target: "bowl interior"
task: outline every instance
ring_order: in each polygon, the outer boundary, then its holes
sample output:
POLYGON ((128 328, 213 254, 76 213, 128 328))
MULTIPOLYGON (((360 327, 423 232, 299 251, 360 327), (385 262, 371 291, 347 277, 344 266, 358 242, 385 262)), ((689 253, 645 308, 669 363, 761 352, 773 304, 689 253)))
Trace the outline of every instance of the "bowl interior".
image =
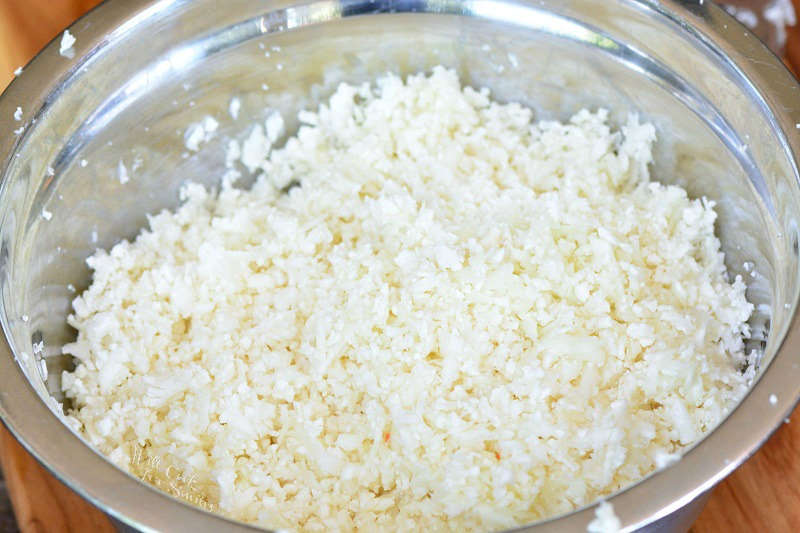
MULTIPOLYGON (((316 2, 298 7, 235 0, 219 16, 207 17, 215 2, 137 2, 145 7, 102 39, 81 44, 81 22, 74 27, 79 50, 86 52, 36 105, 35 120, 20 137, 7 166, 0 196, 2 320, 10 343, 31 383, 41 395, 61 399, 60 374, 73 364, 59 349, 76 334, 64 324, 74 296, 91 282, 85 259, 95 250, 135 236, 146 223, 146 215, 178 205, 178 188, 188 180, 216 186, 224 172, 227 141, 246 138, 252 124, 278 109, 286 120, 289 135, 296 129, 296 112, 322 102, 341 82, 364 82, 388 71, 406 75, 441 64, 455 69, 465 85, 490 88, 496 100, 521 102, 535 109, 535 117, 564 119, 583 107, 610 109, 612 121, 621 125, 632 112, 655 124, 659 135, 652 174, 657 181, 682 184, 695 197, 705 196, 717 202, 718 229, 731 276, 742 275, 749 286, 747 297, 755 304, 750 347, 764 352, 762 371, 773 356, 792 314, 797 292, 799 200, 792 158, 765 100, 723 56, 710 54, 704 41, 648 4, 633 2, 540 2, 535 6, 493 1, 443 2, 435 14, 425 2, 316 2), (216 134, 196 152, 185 147, 186 129, 207 115, 220 122, 216 134), (228 111, 233 97, 242 103, 237 120, 228 111), (120 164, 125 166, 130 181, 120 183, 120 164)), ((723 16, 712 10, 703 16, 723 16)))

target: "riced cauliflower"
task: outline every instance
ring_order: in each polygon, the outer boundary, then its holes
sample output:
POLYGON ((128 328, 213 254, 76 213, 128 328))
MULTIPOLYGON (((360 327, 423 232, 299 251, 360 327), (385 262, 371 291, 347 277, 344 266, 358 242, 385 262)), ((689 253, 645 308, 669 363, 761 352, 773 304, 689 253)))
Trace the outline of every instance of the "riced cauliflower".
POLYGON ((227 180, 218 191, 187 184, 179 209, 154 215, 139 236, 87 259, 94 272, 92 285, 74 301, 70 322, 78 331, 77 340, 62 349, 78 359, 76 371, 63 374, 63 387, 86 439, 118 465, 182 497, 239 520, 292 531, 437 531, 496 530, 534 521, 592 502, 642 478, 713 428, 745 393, 747 320, 752 310, 742 279, 728 277, 714 229, 714 202, 689 198, 684 189, 649 181, 655 129, 633 117, 618 131, 609 126, 607 112, 582 110, 565 122, 533 121, 529 108, 492 101, 489 91, 461 87, 455 72, 437 67, 430 75, 384 76, 371 85, 341 85, 328 102, 299 116, 303 126, 279 149, 271 149, 284 121, 249 126, 250 135, 239 153, 246 167, 262 174, 250 190, 235 189, 227 180))

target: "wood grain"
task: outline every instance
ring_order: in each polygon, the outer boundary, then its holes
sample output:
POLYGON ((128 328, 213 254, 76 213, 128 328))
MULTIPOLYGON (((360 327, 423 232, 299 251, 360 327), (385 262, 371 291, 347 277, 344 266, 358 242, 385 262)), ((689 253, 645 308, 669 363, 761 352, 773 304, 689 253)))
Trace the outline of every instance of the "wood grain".
MULTIPOLYGON (((787 41, 784 53, 784 59, 786 63, 796 76, 800 76, 800 25, 790 28, 787 32, 787 41)), ((796 13, 800 16, 800 0, 792 0, 796 13)))
MULTIPOLYGON (((781 427, 765 446, 750 460, 716 488, 704 512, 692 528, 691 533, 800 532, 800 411, 797 420, 781 427)), ((0 458, 21 532, 109 532, 114 530, 107 518, 54 478, 16 443, 0 424, 0 458)), ((11 79, 13 70, 24 64, 48 41, 59 34, 71 21, 96 4, 99 0, 0 0, 0 87, 4 87, 11 79)), ((787 48, 787 61, 797 74, 800 69, 800 32, 791 31, 787 48)), ((800 0, 794 0, 796 7, 800 8, 800 0)))
POLYGON ((19 529, 23 533, 73 532, 78 533, 90 532, 103 533, 112 533, 116 531, 107 517, 101 512, 86 502, 51 475, 19 445, 6 429, 0 430, 0 459, 19 529))

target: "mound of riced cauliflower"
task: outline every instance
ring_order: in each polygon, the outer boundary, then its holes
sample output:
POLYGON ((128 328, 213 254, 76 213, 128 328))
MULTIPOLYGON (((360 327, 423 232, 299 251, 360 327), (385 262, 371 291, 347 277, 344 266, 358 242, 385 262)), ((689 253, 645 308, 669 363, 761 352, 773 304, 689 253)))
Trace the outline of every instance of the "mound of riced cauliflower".
POLYGON ((648 181, 655 129, 633 117, 617 132, 608 127, 606 111, 580 111, 567 122, 532 122, 532 111, 519 105, 493 103, 487 90, 462 89, 454 72, 437 67, 430 75, 388 76, 358 87, 343 84, 317 112, 302 112, 298 134, 258 163, 263 174, 249 191, 225 183, 218 192, 188 184, 179 209, 152 216, 147 231, 87 259, 94 272, 92 285, 76 299, 69 323, 78 329, 77 341, 62 348, 79 360, 75 372, 63 374, 63 386, 87 440, 117 464, 178 495, 239 520, 293 531, 495 530, 533 521, 586 504, 640 479, 714 427, 746 391, 744 340, 751 310, 741 278, 729 281, 714 226, 713 202, 688 198, 684 189, 648 181))

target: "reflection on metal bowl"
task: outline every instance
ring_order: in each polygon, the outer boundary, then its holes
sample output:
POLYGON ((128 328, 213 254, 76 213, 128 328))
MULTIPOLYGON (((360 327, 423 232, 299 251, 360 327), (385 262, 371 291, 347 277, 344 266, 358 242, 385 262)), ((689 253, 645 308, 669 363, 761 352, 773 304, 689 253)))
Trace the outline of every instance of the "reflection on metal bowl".
MULTIPOLYGON (((798 291, 798 219, 800 203, 795 152, 800 145, 798 84, 769 51, 711 2, 622 0, 609 1, 417 0, 323 0, 312 3, 229 1, 222 10, 213 0, 111 0, 74 24, 70 31, 77 37, 74 58, 63 58, 55 41, 31 63, 0 99, 0 126, 10 132, 19 126, 11 121, 17 104, 28 110, 22 131, 0 138, 3 181, 0 190, 0 315, 6 336, 0 355, 0 415, 11 430, 54 474, 127 527, 144 530, 191 529, 201 531, 251 529, 174 500, 120 471, 89 448, 48 410, 47 398, 60 399, 60 372, 72 364, 57 348, 75 334, 64 325, 72 296, 67 284, 90 279, 84 260, 95 249, 135 235, 149 213, 177 205, 181 175, 210 181, 224 173, 224 149, 213 144, 195 154, 184 154, 183 129, 206 114, 224 114, 232 94, 240 97, 242 115, 258 116, 264 108, 280 109, 286 118, 328 96, 340 81, 361 82, 387 71, 406 74, 442 64, 455 68, 465 84, 490 87, 497 99, 520 101, 532 107, 539 118, 564 118, 581 107, 607 107, 618 122, 635 110, 659 128, 654 176, 677 176, 693 196, 705 195, 718 202, 718 229, 731 274, 743 273, 743 263, 754 263, 757 274, 747 295, 760 309, 752 318, 754 348, 765 350, 755 386, 732 415, 676 464, 610 498, 625 528, 664 531, 689 527, 706 492, 757 449, 780 423, 800 396, 800 362, 795 355, 800 336, 794 315, 798 291), (124 185, 115 178, 121 152, 139 161, 136 179, 124 185), (24 359, 42 340, 45 352, 24 359), (281 50, 265 58, 264 48, 281 50)), ((584 530, 595 513, 592 506, 529 527, 536 531, 584 530)), ((233 123, 222 123, 217 140, 234 131, 233 123)))

